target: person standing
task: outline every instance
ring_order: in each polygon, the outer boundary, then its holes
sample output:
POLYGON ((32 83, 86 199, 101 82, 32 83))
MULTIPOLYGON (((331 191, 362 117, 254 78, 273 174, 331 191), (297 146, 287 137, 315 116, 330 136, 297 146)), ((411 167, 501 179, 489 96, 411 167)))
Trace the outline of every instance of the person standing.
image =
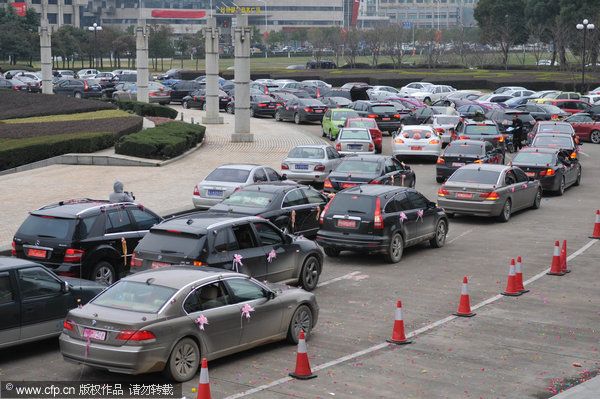
POLYGON ((124 187, 122 182, 116 179, 113 186, 114 191, 110 193, 109 197, 109 201, 113 203, 120 202, 129 202, 135 200, 134 194, 124 191, 124 187))
POLYGON ((519 119, 517 114, 513 114, 512 126, 513 130, 513 144, 516 151, 520 150, 523 146, 522 142, 523 140, 523 122, 519 119))

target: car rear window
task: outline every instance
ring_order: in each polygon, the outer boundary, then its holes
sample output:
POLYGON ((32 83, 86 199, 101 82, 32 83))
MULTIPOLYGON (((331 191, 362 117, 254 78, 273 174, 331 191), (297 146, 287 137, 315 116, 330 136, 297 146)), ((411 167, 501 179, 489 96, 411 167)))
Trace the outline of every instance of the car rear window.
POLYGON ((403 129, 401 133, 403 137, 408 138, 418 139, 431 137, 432 134, 430 130, 424 129, 403 129))
POLYGON ((336 120, 345 121, 349 118, 358 117, 358 113, 354 111, 347 111, 339 112, 333 111, 332 114, 332 120, 336 120))
POLYGON ((368 119, 370 120, 351 120, 347 122, 348 127, 369 128, 377 128, 376 121, 372 119, 368 119))
POLYGON ((574 131, 572 126, 569 124, 540 124, 537 130, 538 133, 549 133, 556 132, 571 133, 574 131))
POLYGON ((361 173, 368 174, 375 174, 379 172, 380 168, 379 162, 372 162, 360 160, 344 160, 335 168, 335 172, 343 172, 361 174, 361 173))
POLYGON ((293 158, 314 159, 324 159, 324 153, 323 149, 319 148, 295 147, 297 148, 292 149, 288 155, 288 158, 293 158))
MULTIPOLYGON (((204 235, 195 235, 179 232, 175 230, 160 229, 152 228, 149 233, 145 235, 138 245, 140 246, 135 249, 141 252, 162 253, 172 256, 181 256, 181 261, 186 257, 195 259, 199 257, 201 251, 204 247, 206 239, 204 235)), ((140 256, 143 258, 143 254, 140 256)))
POLYGON ((467 125, 465 129, 465 133, 468 134, 494 135, 498 135, 498 131, 497 126, 493 125, 488 125, 480 124, 482 125, 477 125, 473 124, 475 125, 467 125))
POLYGON ((538 164, 547 165, 554 164, 554 155, 547 153, 525 152, 519 152, 513 159, 513 164, 538 164))
POLYGON ((444 155, 458 155, 462 154, 471 155, 478 155, 483 153, 483 144, 451 143, 446 147, 444 151, 444 155))
POLYGON ((460 168, 454 172, 448 180, 450 182, 463 182, 467 183, 488 184, 496 184, 499 178, 500 172, 498 171, 460 168))
POLYGON ((438 124, 457 124, 459 121, 459 117, 457 116, 435 116, 434 118, 438 124))
POLYGON ((242 170, 230 168, 217 168, 212 172, 204 179, 207 181, 234 182, 239 183, 247 181, 250 171, 246 170, 242 170))
POLYGON ((243 206, 257 208, 263 208, 268 206, 272 202, 275 197, 275 194, 266 192, 262 192, 253 190, 239 190, 223 201, 222 200, 222 204, 234 206, 243 206))
POLYGON ((157 313, 177 291, 176 289, 159 285, 136 282, 126 281, 121 280, 111 287, 105 290, 91 302, 99 306, 128 311, 148 313, 157 313))
POLYGON ((328 213, 337 214, 368 214, 372 213, 374 209, 375 197, 345 193, 338 193, 329 204, 328 213))
POLYGON ((354 139, 367 140, 371 139, 371 137, 369 131, 365 129, 356 130, 354 129, 343 129, 340 134, 339 139, 342 140, 354 139))
POLYGON ((396 108, 392 105, 374 105, 372 108, 375 113, 396 113, 396 108))
POLYGON ((574 148, 573 142, 570 136, 566 135, 562 136, 556 135, 550 136, 536 136, 533 143, 533 147, 544 147, 567 148, 574 148))
POLYGON ((77 220, 73 219, 59 218, 46 216, 34 215, 32 214, 27 217, 16 233, 18 235, 43 237, 45 238, 70 239, 73 235, 77 220))

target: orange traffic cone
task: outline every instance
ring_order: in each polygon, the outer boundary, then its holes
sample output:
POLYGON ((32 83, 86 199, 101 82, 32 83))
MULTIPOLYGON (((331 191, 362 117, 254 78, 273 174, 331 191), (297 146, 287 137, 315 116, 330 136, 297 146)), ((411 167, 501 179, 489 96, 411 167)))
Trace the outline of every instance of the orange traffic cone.
POLYGON ((562 271, 562 270, 560 258, 560 246, 559 241, 556 241, 555 243, 552 262, 550 271, 545 274, 549 275, 553 275, 562 276, 566 273, 562 271))
POLYGON ((459 306, 458 311, 453 315, 464 317, 471 317, 476 314, 471 312, 471 311, 467 285, 468 285, 467 277, 465 275, 461 288, 461 294, 459 306))
POLYGON ((515 272, 516 290, 522 293, 525 293, 530 291, 524 288, 523 281, 523 277, 522 273, 521 264, 522 261, 521 256, 518 256, 515 268, 515 272))
POLYGON ((307 354, 307 350, 304 332, 301 330, 299 335, 299 339, 297 353, 297 359, 295 372, 288 374, 293 378, 305 380, 314 378, 318 375, 312 374, 309 363, 307 354))
POLYGON ((596 239, 600 239, 600 210, 597 210, 596 214, 594 227, 592 235, 588 238, 596 239))
POLYGON ((518 296, 522 295, 522 292, 518 291, 516 287, 515 264, 515 260, 513 259, 512 258, 511 263, 509 270, 509 273, 507 281, 507 285, 505 291, 501 293, 502 295, 509 296, 518 296))
POLYGON ((565 273, 569 273, 572 271, 567 268, 567 241, 563 239, 563 243, 560 256, 561 266, 561 270, 565 273))
POLYGON ((202 359, 201 369, 198 388, 197 395, 197 399, 211 399, 210 387, 209 382, 209 377, 206 357, 202 359))
POLYGON ((406 339, 404 329, 404 325, 402 315, 402 305, 400 300, 397 302, 397 306, 395 314, 395 319, 393 331, 391 339, 385 340, 389 343, 397 344, 398 345, 409 344, 412 342, 406 339))

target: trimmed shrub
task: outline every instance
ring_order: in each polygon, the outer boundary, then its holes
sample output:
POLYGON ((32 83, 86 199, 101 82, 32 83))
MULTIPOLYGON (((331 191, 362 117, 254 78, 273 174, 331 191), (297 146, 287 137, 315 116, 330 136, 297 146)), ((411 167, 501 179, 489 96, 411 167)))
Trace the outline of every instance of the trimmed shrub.
POLYGON ((169 107, 157 104, 153 104, 135 101, 125 100, 121 100, 119 101, 115 101, 115 104, 121 109, 135 114, 141 116, 151 116, 166 117, 171 119, 175 119, 178 113, 177 111, 169 107))
POLYGON ((175 157, 183 153, 196 145, 203 140, 205 133, 205 126, 188 124, 183 122, 168 122, 159 126, 126 136, 122 137, 115 145, 115 152, 119 154, 155 159, 167 159, 175 157))
POLYGON ((110 147, 114 144, 115 138, 113 132, 94 132, 92 133, 70 134, 28 138, 15 140, 8 139, 0 141, 1 145, 0 154, 0 170, 4 170, 50 158, 56 156, 69 153, 86 153, 95 152, 110 147))

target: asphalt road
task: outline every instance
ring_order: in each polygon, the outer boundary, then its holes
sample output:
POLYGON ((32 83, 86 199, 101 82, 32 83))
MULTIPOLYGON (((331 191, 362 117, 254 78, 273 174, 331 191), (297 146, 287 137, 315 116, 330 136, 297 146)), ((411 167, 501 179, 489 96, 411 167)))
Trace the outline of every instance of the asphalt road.
MULTIPOLYGON (((434 249, 425 244, 407 249, 400 263, 388 264, 379 256, 343 252, 338 258, 326 258, 320 285, 315 291, 321 308, 319 323, 307 345, 310 363, 318 378, 307 381, 288 380, 287 375, 295 368, 296 348, 285 343, 271 344, 209 363, 212 397, 299 398, 547 398, 562 384, 569 385, 597 372, 599 344, 598 323, 600 298, 597 268, 600 257, 600 245, 588 239, 593 227, 595 210, 599 207, 600 146, 587 143, 582 147, 583 180, 581 186, 569 188, 563 197, 545 195, 540 209, 520 212, 505 224, 482 218, 460 217, 451 220, 446 247, 434 249), (522 255, 524 277, 531 292, 519 297, 497 297, 505 289, 510 259, 522 255), (549 268, 554 240, 568 240, 569 266, 573 272, 563 277, 546 276, 544 272, 549 268), (397 299, 402 300, 405 329, 408 336, 417 331, 412 344, 403 346, 388 345, 384 341, 391 336, 397 299), (463 276, 468 276, 471 305, 477 315, 472 318, 452 317, 458 306, 463 276)), ((84 380, 154 382, 165 381, 160 374, 137 376, 120 375, 63 362, 56 339, 0 351, 0 380, 84 380)), ((414 160, 410 163, 417 175, 417 189, 434 201, 440 184, 435 183, 434 163, 422 163, 414 160)), ((183 395, 195 398, 196 379, 183 384, 183 395)), ((304 125, 305 130, 320 136, 319 125, 304 125)), ((390 153, 388 136, 384 136, 384 153, 390 153)))

